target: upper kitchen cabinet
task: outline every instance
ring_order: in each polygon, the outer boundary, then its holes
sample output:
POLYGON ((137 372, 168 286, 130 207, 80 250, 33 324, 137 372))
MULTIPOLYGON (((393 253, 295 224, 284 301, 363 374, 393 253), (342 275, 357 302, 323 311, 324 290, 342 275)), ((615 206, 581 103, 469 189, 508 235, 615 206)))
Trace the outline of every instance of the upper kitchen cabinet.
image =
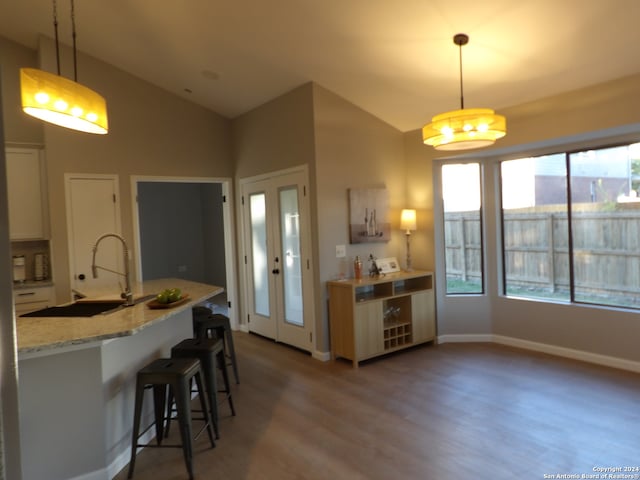
POLYGON ((6 153, 9 215, 9 227, 11 240, 26 240, 47 239, 49 235, 46 187, 47 186, 43 150, 34 148, 6 148, 6 153))

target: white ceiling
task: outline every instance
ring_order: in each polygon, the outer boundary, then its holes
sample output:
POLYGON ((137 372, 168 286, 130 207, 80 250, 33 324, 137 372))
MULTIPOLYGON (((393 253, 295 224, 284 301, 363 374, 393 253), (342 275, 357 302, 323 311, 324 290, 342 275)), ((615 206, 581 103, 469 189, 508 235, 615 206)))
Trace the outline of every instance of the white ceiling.
MULTIPOLYGON (((470 35, 470 43, 462 49, 465 107, 488 107, 496 109, 640 72, 640 0, 183 0, 76 0, 77 48, 82 51, 221 114, 233 118, 304 83, 314 81, 403 131, 421 128, 435 114, 460 107, 458 48, 451 39, 461 31, 470 35)), ((0 35, 35 49, 38 33, 53 37, 52 0, 0 0, 0 35)), ((57 0, 60 40, 71 44, 70 0, 57 0)))

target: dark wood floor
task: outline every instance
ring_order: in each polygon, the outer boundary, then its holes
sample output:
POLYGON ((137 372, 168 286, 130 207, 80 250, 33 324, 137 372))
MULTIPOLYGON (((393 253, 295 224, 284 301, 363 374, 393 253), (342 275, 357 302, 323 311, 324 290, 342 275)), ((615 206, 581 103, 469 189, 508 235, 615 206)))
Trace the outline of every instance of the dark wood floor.
MULTIPOLYGON (((233 386, 237 417, 231 417, 227 408, 222 408, 221 437, 215 449, 208 448, 205 434, 197 442, 194 464, 197 479, 332 479, 543 479, 545 474, 593 474, 596 467, 640 467, 640 375, 632 373, 492 344, 450 344, 420 347, 362 364, 357 371, 344 361, 322 363, 303 353, 253 335, 235 333, 242 384, 233 386)), ((138 456, 134 480, 168 480, 188 478, 179 449, 145 449, 138 456)), ((126 479, 126 468, 115 479, 126 479)))

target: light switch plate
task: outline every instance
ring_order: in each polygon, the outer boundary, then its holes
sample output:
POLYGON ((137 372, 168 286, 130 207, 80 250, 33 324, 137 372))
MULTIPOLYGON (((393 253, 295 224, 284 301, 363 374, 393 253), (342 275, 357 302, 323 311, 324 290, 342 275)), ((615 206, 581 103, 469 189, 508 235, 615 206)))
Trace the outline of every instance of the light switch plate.
POLYGON ((346 249, 345 245, 336 245, 336 258, 342 258, 346 257, 346 249))

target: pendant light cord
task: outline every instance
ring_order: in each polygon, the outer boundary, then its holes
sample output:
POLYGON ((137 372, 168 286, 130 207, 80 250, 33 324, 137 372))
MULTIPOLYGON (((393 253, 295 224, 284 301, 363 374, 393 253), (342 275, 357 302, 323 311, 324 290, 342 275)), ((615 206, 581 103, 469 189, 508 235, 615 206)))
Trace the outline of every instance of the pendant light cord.
POLYGON ((462 57, 462 45, 464 44, 459 43, 459 56, 460 88, 460 95, 461 109, 464 109, 464 104, 463 85, 463 78, 462 57))
MULTIPOLYGON (((54 27, 55 39, 56 53, 57 73, 59 77, 61 75, 59 43, 58 29, 57 10, 57 1, 53 0, 53 13, 54 27)), ((75 14, 74 4, 74 0, 70 0, 71 8, 72 37, 73 43, 73 53, 74 75, 74 81, 77 82, 77 64, 76 41, 75 14)))
POLYGON ((74 74, 74 81, 78 82, 77 81, 77 63, 76 42, 76 38, 75 17, 74 0, 70 0, 71 8, 71 16, 72 28, 73 50, 74 74))
POLYGON ((57 4, 56 0, 53 0, 53 13, 54 27, 55 37, 56 53, 57 69, 57 73, 60 77, 60 60, 59 47, 58 32, 57 9, 57 4))
POLYGON ((455 35, 453 39, 454 43, 459 46, 459 56, 460 90, 460 95, 461 109, 464 109, 463 81, 462 55, 462 47, 468 43, 469 39, 468 34, 460 33, 455 35))

